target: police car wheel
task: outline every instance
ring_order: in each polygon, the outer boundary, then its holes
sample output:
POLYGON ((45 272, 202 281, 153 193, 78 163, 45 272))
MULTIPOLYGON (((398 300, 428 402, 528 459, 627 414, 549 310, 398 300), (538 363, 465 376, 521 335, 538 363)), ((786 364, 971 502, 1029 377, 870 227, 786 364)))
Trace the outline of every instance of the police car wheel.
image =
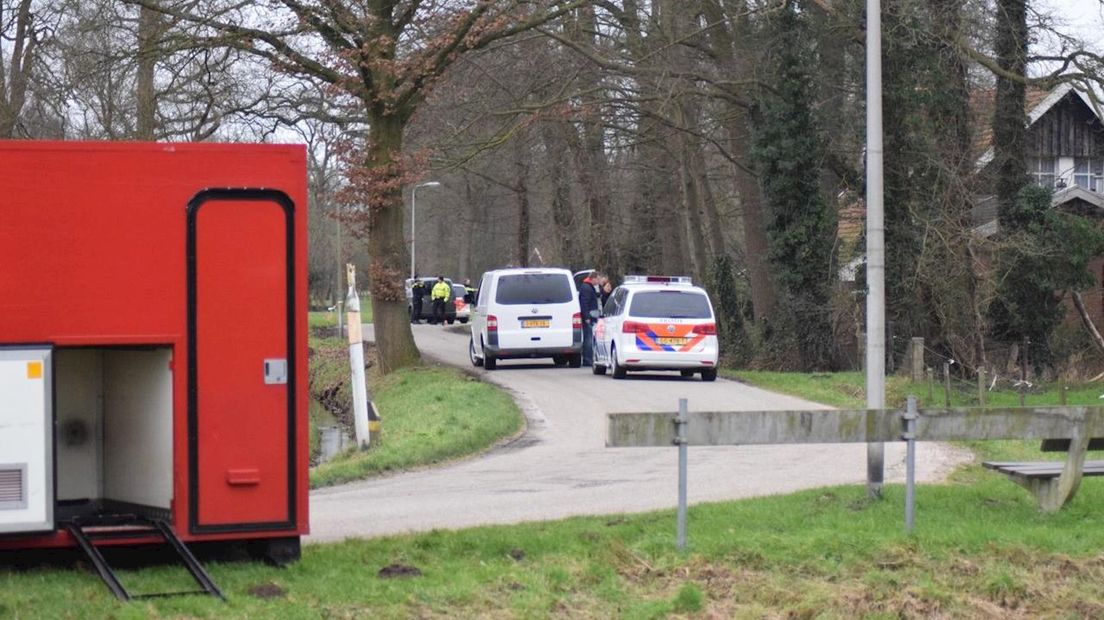
POLYGON ((553 364, 557 366, 561 366, 566 365, 568 361, 566 357, 561 355, 557 355, 552 357, 553 364))
POLYGON ((473 366, 478 367, 483 366, 484 360, 476 355, 476 352, 474 344, 474 337, 471 337, 469 341, 469 357, 471 362, 473 366))
POLYGON ((711 382, 716 380, 717 376, 717 368, 708 368, 701 371, 703 381, 711 382))
POLYGON ((572 354, 567 357, 567 361, 570 368, 580 368, 582 359, 580 354, 572 354))
POLYGON ((615 379, 624 379, 627 375, 626 369, 619 364, 617 351, 615 347, 611 349, 611 355, 610 353, 612 376, 615 379))
POLYGON ((606 367, 595 360, 592 364, 592 370, 593 374, 598 375, 606 375, 606 367))

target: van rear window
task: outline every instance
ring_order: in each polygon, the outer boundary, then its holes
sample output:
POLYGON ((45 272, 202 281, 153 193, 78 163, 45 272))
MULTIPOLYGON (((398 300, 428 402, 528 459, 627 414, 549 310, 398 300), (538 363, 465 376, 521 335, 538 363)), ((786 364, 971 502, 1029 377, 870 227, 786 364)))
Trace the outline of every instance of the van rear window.
POLYGON ((698 293, 671 291, 656 291, 654 292, 639 292, 634 295, 630 303, 629 316, 645 318, 672 318, 707 319, 712 317, 708 300, 705 295, 698 293))
POLYGON ((530 274, 502 275, 499 279, 496 294, 496 303, 507 305, 540 304, 563 303, 572 301, 573 297, 568 276, 561 274, 534 273, 530 274))

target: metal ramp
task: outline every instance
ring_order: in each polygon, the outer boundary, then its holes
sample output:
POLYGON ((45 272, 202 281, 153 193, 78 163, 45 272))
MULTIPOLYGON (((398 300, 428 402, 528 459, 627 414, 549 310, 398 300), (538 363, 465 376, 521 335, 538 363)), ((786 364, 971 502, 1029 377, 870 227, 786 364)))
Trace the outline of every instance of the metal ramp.
POLYGON ((170 524, 164 520, 147 518, 128 514, 124 515, 100 515, 76 518, 61 523, 62 527, 70 533, 87 556, 106 585, 120 601, 171 596, 198 594, 207 594, 225 601, 224 596, 195 557, 178 537, 170 524), (131 594, 125 589, 96 545, 96 541, 112 539, 146 537, 150 536, 160 537, 174 550, 186 569, 201 589, 147 594, 131 594))

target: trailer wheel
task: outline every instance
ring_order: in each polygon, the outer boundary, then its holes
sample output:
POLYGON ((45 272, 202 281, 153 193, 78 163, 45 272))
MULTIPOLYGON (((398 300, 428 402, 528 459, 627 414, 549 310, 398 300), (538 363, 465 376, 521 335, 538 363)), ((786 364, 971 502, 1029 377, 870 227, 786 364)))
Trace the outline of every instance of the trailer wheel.
POLYGON ((249 556, 255 560, 261 560, 272 566, 284 566, 297 561, 301 558, 301 546, 299 536, 289 537, 262 539, 250 541, 247 548, 249 556))

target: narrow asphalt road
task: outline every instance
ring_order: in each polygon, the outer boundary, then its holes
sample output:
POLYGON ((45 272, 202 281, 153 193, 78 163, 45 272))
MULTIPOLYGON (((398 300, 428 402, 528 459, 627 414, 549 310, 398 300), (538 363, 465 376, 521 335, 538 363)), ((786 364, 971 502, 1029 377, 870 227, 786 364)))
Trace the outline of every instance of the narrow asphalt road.
MULTIPOLYGON (((622 381, 592 375, 589 369, 556 368, 548 361, 503 361, 496 372, 479 371, 486 379, 510 391, 525 412, 529 427, 521 438, 483 455, 443 466, 317 490, 310 494, 311 543, 425 530, 564 518, 569 516, 635 512, 674 507, 677 499, 677 452, 672 448, 605 448, 605 413, 616 411, 675 410, 680 397, 688 398, 690 410, 752 410, 825 408, 817 404, 720 379, 713 383, 684 379, 673 373, 632 374, 622 381)), ((813 487, 865 481, 866 445, 820 445, 696 447, 689 451, 689 501, 693 503, 784 493, 813 487)), ((441 362, 471 369, 467 354, 468 337, 456 328, 414 325, 415 340, 424 355, 441 362)), ((941 444, 922 443, 918 450, 918 476, 921 481, 938 480, 970 455, 941 444)), ((886 445, 886 481, 902 481, 904 452, 901 445, 886 445)))

